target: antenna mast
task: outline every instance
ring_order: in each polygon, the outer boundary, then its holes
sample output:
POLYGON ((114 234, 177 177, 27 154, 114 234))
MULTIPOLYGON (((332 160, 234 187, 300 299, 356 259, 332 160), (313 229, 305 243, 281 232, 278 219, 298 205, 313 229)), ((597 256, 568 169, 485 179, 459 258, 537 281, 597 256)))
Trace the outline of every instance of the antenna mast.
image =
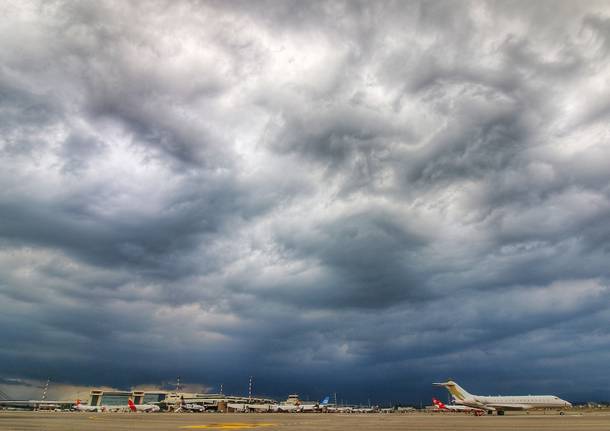
POLYGON ((253 380, 253 376, 250 376, 249 378, 248 395, 249 401, 251 401, 252 395, 253 380))
POLYGON ((50 376, 47 380, 45 385, 43 389, 42 400, 43 401, 45 401, 47 396, 48 389, 50 381, 50 376))

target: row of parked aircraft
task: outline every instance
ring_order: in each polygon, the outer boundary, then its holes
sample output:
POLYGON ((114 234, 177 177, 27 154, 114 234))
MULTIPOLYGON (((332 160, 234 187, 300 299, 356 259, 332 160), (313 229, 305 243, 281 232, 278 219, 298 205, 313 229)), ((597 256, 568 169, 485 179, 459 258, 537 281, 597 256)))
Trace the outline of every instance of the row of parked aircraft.
POLYGON ((453 398, 455 405, 446 405, 435 399, 433 401, 437 408, 456 411, 471 412, 478 415, 485 413, 503 415, 505 411, 512 411, 538 409, 560 409, 571 407, 571 403, 553 395, 532 395, 510 396, 484 396, 471 394, 457 384, 456 382, 451 380, 441 383, 433 383, 437 386, 445 387, 453 398))
POLYGON ((106 405, 94 406, 81 404, 80 400, 77 399, 75 404, 74 409, 78 411, 93 412, 105 412, 126 411, 128 410, 134 412, 160 412, 160 407, 155 404, 141 404, 135 405, 131 399, 128 400, 128 405, 106 405))
MULTIPOLYGON (((561 409, 571 407, 571 403, 553 395, 490 396, 473 395, 451 380, 441 383, 434 383, 434 385, 446 388, 453 399, 453 404, 446 404, 433 397, 433 402, 438 410, 468 413, 479 415, 495 413, 502 416, 505 411, 539 409, 561 409)), ((228 407, 234 411, 249 412, 308 412, 367 413, 375 411, 382 411, 375 408, 362 408, 337 406, 330 403, 330 396, 325 397, 321 402, 303 402, 299 400, 297 395, 291 395, 286 402, 278 404, 265 404, 229 403, 228 407)), ((157 412, 161 410, 158 404, 134 404, 132 400, 128 400, 128 405, 109 405, 93 406, 81 404, 80 400, 76 400, 76 404, 72 407, 78 411, 93 412, 116 411, 149 412, 157 412)), ((206 410, 203 405, 186 403, 183 397, 174 412, 202 412, 206 410)), ((3 401, 9 406, 20 407, 25 402, 9 401, 3 401)))
MULTIPOLYGON (((243 412, 314 412, 318 411, 347 412, 368 410, 372 411, 372 409, 355 409, 351 407, 336 407, 329 404, 329 397, 327 397, 319 403, 303 403, 299 401, 292 403, 270 404, 261 404, 229 403, 228 407, 234 411, 243 412)), ((118 412, 122 411, 143 412, 156 412, 160 411, 160 407, 155 404, 134 404, 130 398, 127 405, 104 405, 94 406, 82 404, 80 400, 76 400, 76 404, 73 406, 74 410, 88 412, 118 412)), ((194 404, 185 402, 184 398, 181 398, 180 405, 173 411, 178 412, 205 412, 205 406, 198 404, 194 404)))
POLYGON ((336 406, 330 403, 330 396, 325 397, 321 402, 303 402, 295 398, 291 399, 293 394, 286 402, 278 404, 261 404, 229 403, 228 406, 231 410, 238 412, 326 412, 342 412, 344 413, 359 412, 365 413, 374 411, 374 408, 359 408, 344 406, 336 406))

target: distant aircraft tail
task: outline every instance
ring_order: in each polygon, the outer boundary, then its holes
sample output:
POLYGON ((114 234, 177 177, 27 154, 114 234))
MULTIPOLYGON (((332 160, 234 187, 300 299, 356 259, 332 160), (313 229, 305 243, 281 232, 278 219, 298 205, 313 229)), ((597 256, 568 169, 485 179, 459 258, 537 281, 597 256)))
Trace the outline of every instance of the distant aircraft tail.
POLYGON ((330 396, 326 396, 321 402, 320 404, 323 405, 328 405, 330 400, 330 396))
POLYGON ((440 409, 447 409, 444 403, 443 403, 435 398, 432 398, 432 400, 436 407, 440 409))
POLYGON ((433 383, 437 386, 441 386, 445 387, 456 400, 462 401, 469 398, 474 398, 473 396, 461 387, 455 382, 451 380, 443 383, 433 383))
POLYGON ((133 412, 136 412, 137 410, 135 405, 131 399, 129 399, 128 402, 129 409, 133 412))

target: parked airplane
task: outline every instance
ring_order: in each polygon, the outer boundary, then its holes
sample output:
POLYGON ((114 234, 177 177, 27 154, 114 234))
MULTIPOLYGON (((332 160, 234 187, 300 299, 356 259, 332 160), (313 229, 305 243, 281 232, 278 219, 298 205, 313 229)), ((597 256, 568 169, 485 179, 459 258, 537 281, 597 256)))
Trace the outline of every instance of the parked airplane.
POLYGON ((358 407, 356 408, 355 408, 351 411, 358 413, 373 413, 378 411, 377 407, 358 407))
POLYGON ((320 406, 324 411, 332 413, 349 413, 353 412, 353 407, 347 406, 338 406, 334 404, 331 404, 327 401, 329 401, 329 397, 326 397, 320 404, 320 406))
POLYGON ((299 412, 315 412, 319 410, 319 405, 318 403, 308 404, 303 404, 301 403, 298 407, 300 408, 299 412))
POLYGON ((139 411, 146 412, 156 412, 160 411, 160 407, 158 405, 150 404, 145 404, 135 405, 131 399, 128 400, 128 405, 106 405, 94 406, 81 404, 80 400, 78 398, 73 408, 78 411, 89 412, 117 412, 131 410, 129 411, 135 412, 139 411))
POLYGON ((204 412, 205 410, 205 406, 197 404, 187 403, 185 401, 183 396, 181 396, 180 400, 180 404, 176 410, 174 411, 177 412, 204 412))
POLYGON ((330 412, 330 411, 334 411, 335 405, 330 403, 330 396, 327 396, 321 400, 318 406, 321 411, 330 412))
POLYGON ((135 412, 159 412, 161 408, 157 405, 153 404, 137 404, 139 405, 134 404, 132 400, 130 398, 128 401, 128 406, 130 410, 130 411, 135 412))
POLYGON ((479 408, 486 410, 490 413, 496 411, 498 415, 503 415, 505 411, 514 410, 524 410, 544 408, 563 408, 573 406, 569 402, 552 395, 534 395, 512 396, 482 396, 470 394, 456 383, 452 380, 442 383, 433 383, 437 386, 442 386, 446 388, 454 398, 456 404, 479 408))
POLYGON ((279 412, 300 412, 301 410, 300 405, 296 404, 278 404, 277 408, 279 412))
POLYGON ((274 404, 270 404, 266 403, 268 404, 246 404, 246 410, 252 412, 273 412, 277 411, 276 406, 278 405, 274 404))
POLYGON ((81 404, 81 400, 77 398, 75 406, 74 404, 74 409, 78 411, 91 412, 97 412, 106 411, 107 406, 94 406, 81 404))
POLYGON ((288 396, 286 401, 277 405, 277 411, 284 412, 314 412, 320 409, 318 403, 312 403, 304 404, 299 398, 298 394, 292 394, 288 396))
POLYGON ((353 407, 347 406, 329 406, 328 408, 327 406, 327 411, 333 413, 351 413, 354 411, 353 407))
POLYGON ((330 403, 330 396, 327 396, 321 400, 317 405, 317 411, 321 411, 333 413, 350 413, 355 411, 353 407, 349 406, 338 406, 334 403, 330 403))
POLYGON ((478 408, 471 407, 463 405, 446 405, 440 401, 435 398, 431 398, 434 404, 439 410, 451 411, 452 412, 472 413, 478 416, 484 415, 485 410, 478 408))

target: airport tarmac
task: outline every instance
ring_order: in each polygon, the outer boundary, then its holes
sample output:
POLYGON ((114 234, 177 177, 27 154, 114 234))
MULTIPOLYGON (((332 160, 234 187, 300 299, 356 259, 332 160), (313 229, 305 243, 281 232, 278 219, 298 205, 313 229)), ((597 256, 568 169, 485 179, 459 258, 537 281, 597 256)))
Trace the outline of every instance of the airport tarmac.
POLYGON ((435 431, 440 430, 459 431, 484 430, 488 431, 505 430, 535 431, 544 430, 597 431, 610 429, 610 414, 606 412, 585 414, 571 413, 561 416, 557 414, 522 414, 478 417, 459 414, 430 414, 422 413, 400 414, 319 414, 315 413, 277 414, 210 414, 135 413, 31 412, 0 411, 0 430, 75 431, 100 431, 173 430, 178 431, 202 429, 217 430, 249 430, 253 429, 275 431, 323 431, 380 430, 389 431, 396 430, 435 431))

